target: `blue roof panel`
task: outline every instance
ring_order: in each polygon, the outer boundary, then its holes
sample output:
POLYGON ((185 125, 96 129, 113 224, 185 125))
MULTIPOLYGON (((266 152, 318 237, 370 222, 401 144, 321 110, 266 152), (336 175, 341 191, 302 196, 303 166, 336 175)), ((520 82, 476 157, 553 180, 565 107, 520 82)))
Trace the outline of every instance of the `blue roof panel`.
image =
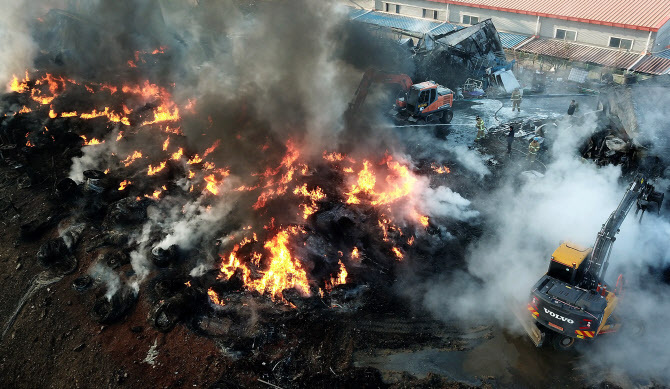
POLYGON ((365 9, 360 9, 351 7, 347 7, 348 9, 349 18, 352 19, 353 19, 362 15, 370 11, 365 9))
POLYGON ((501 32, 499 32, 499 37, 503 47, 507 49, 513 48, 521 43, 526 40, 530 38, 530 36, 516 34, 501 32))
POLYGON ((354 19, 357 21, 389 28, 395 28, 407 31, 419 33, 427 33, 432 29, 438 27, 441 23, 397 15, 393 15, 377 12, 371 12, 354 19))
POLYGON ((670 49, 667 49, 660 52, 653 54, 653 56, 668 59, 670 59, 670 49))
POLYGON ((442 23, 430 31, 430 33, 434 35, 438 35, 450 32, 456 30, 463 28, 460 26, 455 25, 447 23, 442 23))

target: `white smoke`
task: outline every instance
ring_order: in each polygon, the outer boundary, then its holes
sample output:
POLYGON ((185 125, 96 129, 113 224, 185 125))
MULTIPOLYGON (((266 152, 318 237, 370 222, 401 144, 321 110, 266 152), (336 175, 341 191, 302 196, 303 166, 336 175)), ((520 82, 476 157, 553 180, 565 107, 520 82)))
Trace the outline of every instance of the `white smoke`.
POLYGON ((117 273, 107 266, 100 262, 96 262, 89 270, 88 273, 92 278, 98 282, 104 283, 106 287, 105 297, 109 300, 118 292, 121 287, 121 279, 117 273))

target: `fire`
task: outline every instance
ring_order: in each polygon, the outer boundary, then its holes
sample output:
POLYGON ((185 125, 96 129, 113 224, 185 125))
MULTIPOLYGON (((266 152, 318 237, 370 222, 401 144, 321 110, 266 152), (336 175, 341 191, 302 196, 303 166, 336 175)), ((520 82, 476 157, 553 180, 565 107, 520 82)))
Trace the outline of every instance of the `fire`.
POLYGON ((167 151, 170 141, 170 138, 169 135, 163 143, 163 151, 167 151))
POLYGON ((49 113, 49 117, 53 119, 57 117, 58 116, 57 112, 56 114, 52 108, 49 113))
POLYGON ((147 125, 161 122, 170 121, 177 121, 180 119, 178 107, 175 107, 171 112, 169 108, 161 105, 154 111, 154 121, 146 121, 141 124, 143 125, 147 125))
POLYGON ((225 306, 225 302, 221 299, 219 297, 217 293, 211 288, 209 288, 207 293, 211 302, 216 305, 221 306, 225 306))
POLYGON ((149 165, 147 175, 152 176, 150 175, 154 175, 159 172, 163 170, 166 166, 167 161, 162 161, 158 166, 154 167, 151 166, 153 165, 149 165))
POLYGON ((128 156, 127 158, 120 162, 122 163, 127 167, 131 165, 136 159, 141 158, 142 158, 142 152, 140 151, 134 151, 133 154, 128 156))
POLYGON ((82 113, 79 118, 86 119, 92 119, 105 116, 112 122, 119 122, 125 125, 130 125, 130 122, 128 118, 119 114, 118 114, 113 111, 109 111, 109 107, 105 107, 104 111, 98 111, 95 109, 90 113, 82 113))
POLYGON ((118 189, 120 191, 124 190, 127 186, 131 184, 132 182, 125 180, 121 182, 118 189))
POLYGON ((206 150, 203 155, 203 158, 210 154, 211 153, 219 146, 220 142, 220 140, 216 140, 212 146, 207 149, 206 150))
POLYGON ((179 148, 178 151, 172 154, 171 159, 176 161, 180 159, 183 155, 183 149, 181 148, 179 148))
POLYGON ((33 111, 29 108, 25 106, 23 106, 18 112, 18 114, 20 114, 32 112, 33 111))
POLYGON ((396 257, 397 260, 401 260, 403 259, 403 255, 399 248, 393 246, 392 251, 396 257))
POLYGON ((191 179, 194 177, 195 177, 195 172, 191 171, 189 171, 188 178, 191 179))
POLYGON ((419 221, 424 227, 428 227, 429 223, 429 219, 428 216, 419 216, 419 221))
POLYGON ((435 172, 439 174, 443 174, 450 173, 450 168, 449 168, 445 166, 439 165, 435 163, 432 163, 431 166, 432 170, 435 172))
POLYGON ((301 208, 303 209, 303 218, 306 219, 312 214, 318 210, 317 202, 324 200, 326 196, 321 188, 317 187, 311 191, 307 190, 307 185, 306 183, 301 186, 295 188, 293 192, 295 195, 304 196, 310 200, 310 204, 301 204, 301 208))
POLYGON ((293 259, 287 245, 289 241, 289 232, 286 230, 281 230, 273 239, 265 243, 264 247, 269 250, 271 255, 270 268, 264 273, 263 278, 253 283, 255 289, 262 293, 269 292, 271 296, 283 300, 283 290, 291 288, 296 288, 304 295, 310 294, 306 273, 301 264, 293 259))
POLYGON ((385 164, 390 173, 386 177, 386 191, 380 191, 376 190, 376 179, 375 174, 370 168, 371 165, 369 161, 363 161, 363 168, 358 174, 358 179, 356 183, 352 185, 350 192, 346 193, 348 204, 361 204, 361 195, 370 199, 370 204, 374 206, 385 205, 390 204, 409 195, 418 179, 410 172, 408 167, 392 160, 391 156, 387 155, 381 164, 385 164))
POLYGON ((360 255, 359 250, 357 247, 354 247, 353 251, 352 249, 351 258, 354 260, 358 260, 360 259, 360 255))
POLYGON ((78 116, 77 112, 75 111, 71 112, 65 112, 61 113, 61 117, 65 118, 68 117, 73 117, 78 116))
POLYGON ((84 141, 84 145, 96 145, 104 143, 104 139, 103 141, 101 141, 95 138, 90 139, 92 140, 87 140, 86 136, 82 135, 80 136, 84 141))
POLYGON ((160 195, 162 192, 162 190, 161 189, 157 189, 151 194, 153 195, 146 195, 145 193, 144 197, 149 198, 156 199, 156 200, 160 199, 160 195))
MULTIPOLYGON (((237 256, 240 245, 236 245, 226 261, 220 265, 221 278, 228 279, 234 275, 236 270, 240 270, 242 280, 248 289, 255 290, 262 294, 269 294, 273 301, 280 301, 287 303, 283 296, 283 290, 294 288, 306 296, 311 295, 307 275, 301 264, 293 258, 288 247, 290 236, 300 232, 298 228, 282 229, 271 239, 264 243, 264 247, 269 253, 269 268, 264 271, 258 271, 263 276, 258 279, 251 279, 251 273, 248 267, 241 262, 237 256)), ((256 265, 260 264, 261 254, 253 253, 251 261, 256 265)))
POLYGON ((220 183, 216 178, 214 174, 212 174, 207 176, 203 179, 207 182, 206 189, 214 195, 218 195, 219 192, 218 185, 220 183))
POLYGON ((339 162, 344 160, 345 159, 345 155, 340 153, 335 152, 331 153, 327 153, 325 150, 323 153, 323 159, 330 162, 339 162))
POLYGON ((347 192, 348 197, 346 201, 349 204, 360 204, 360 200, 356 196, 357 194, 362 193, 373 193, 376 181, 374 173, 369 170, 370 165, 370 161, 363 161, 363 170, 360 171, 358 175, 358 182, 352 186, 352 190, 348 193, 347 192))
POLYGON ((339 263, 340 268, 337 279, 333 283, 333 285, 341 285, 346 283, 346 279, 348 275, 348 273, 344 265, 340 260, 339 263))
POLYGON ((187 164, 197 164, 202 162, 202 160, 199 156, 198 154, 197 154, 192 157, 192 158, 187 161, 187 164))
POLYGON ((13 92, 23 93, 29 90, 30 89, 28 85, 27 85, 30 80, 29 77, 27 70, 26 72, 25 77, 26 78, 21 81, 15 76, 13 76, 13 78, 9 86, 9 89, 13 92))

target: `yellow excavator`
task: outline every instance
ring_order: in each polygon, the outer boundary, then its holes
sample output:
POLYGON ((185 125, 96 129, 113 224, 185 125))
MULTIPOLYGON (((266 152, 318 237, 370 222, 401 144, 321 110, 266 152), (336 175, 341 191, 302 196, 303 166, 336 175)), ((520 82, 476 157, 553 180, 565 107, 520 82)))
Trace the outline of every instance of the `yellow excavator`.
POLYGON ((637 205, 636 214, 641 210, 640 221, 645 211, 655 206, 659 213, 665 194, 656 191, 645 179, 638 177, 629 187, 619 205, 603 225, 592 248, 583 247, 570 242, 562 242, 552 255, 547 273, 533 286, 526 309, 516 309, 515 313, 533 342, 538 348, 550 339, 555 348, 561 350, 570 349, 577 340, 592 341, 599 335, 614 332, 620 329, 622 324, 614 313, 624 288, 624 278, 620 274, 613 289, 604 281, 612 246, 620 227, 633 204, 637 205))

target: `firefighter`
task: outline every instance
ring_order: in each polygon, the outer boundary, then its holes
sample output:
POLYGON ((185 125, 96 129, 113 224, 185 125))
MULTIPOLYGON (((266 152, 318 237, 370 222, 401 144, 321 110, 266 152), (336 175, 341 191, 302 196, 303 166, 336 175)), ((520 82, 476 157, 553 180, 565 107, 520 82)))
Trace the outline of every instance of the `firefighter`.
POLYGON ((511 100, 513 104, 512 112, 516 109, 520 112, 520 106, 522 98, 521 92, 520 92, 519 88, 515 88, 511 95, 511 100))
POLYGON ((539 152, 540 148, 539 138, 535 137, 530 143, 529 146, 527 158, 530 162, 530 163, 534 163, 538 152, 539 152))
POLYGON ((567 111, 567 114, 572 117, 577 109, 578 109, 578 105, 575 100, 572 100, 567 111))
POLYGON ((514 127, 511 125, 510 125, 508 134, 507 135, 507 153, 511 155, 513 140, 514 142, 515 132, 514 127))
POLYGON ((477 135, 475 141, 479 141, 481 139, 485 139, 485 132, 486 128, 485 124, 483 120, 480 116, 476 116, 476 123, 477 135))

